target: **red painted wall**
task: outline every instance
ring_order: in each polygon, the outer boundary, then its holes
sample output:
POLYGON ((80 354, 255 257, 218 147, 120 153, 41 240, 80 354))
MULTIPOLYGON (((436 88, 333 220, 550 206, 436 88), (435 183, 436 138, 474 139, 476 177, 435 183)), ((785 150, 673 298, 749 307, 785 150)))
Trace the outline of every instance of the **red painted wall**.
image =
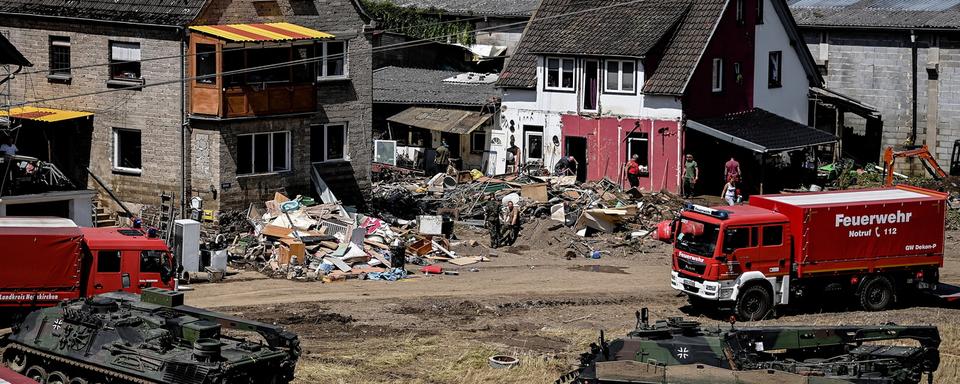
POLYGON ((757 0, 731 0, 721 19, 721 21, 691 79, 683 100, 684 111, 688 118, 711 117, 748 110, 753 107, 754 59, 754 37, 756 29, 757 0), (719 92, 712 92, 712 70, 714 58, 723 58, 723 90, 719 92), (743 1, 743 23, 736 21, 736 1, 743 1), (742 75, 740 81, 734 72, 734 64, 738 61, 740 65, 742 75))
POLYGON ((680 122, 672 120, 660 120, 607 117, 596 119, 575 115, 561 115, 563 137, 583 137, 587 139, 587 180, 599 180, 606 176, 615 182, 621 182, 623 186, 628 186, 626 176, 621 176, 622 168, 626 161, 627 145, 624 138, 634 130, 636 122, 640 121, 640 127, 636 132, 648 133, 649 155, 649 177, 641 177, 640 182, 641 189, 649 191, 657 191, 665 189, 674 192, 678 192, 679 172, 678 166, 680 145, 678 137, 680 122))

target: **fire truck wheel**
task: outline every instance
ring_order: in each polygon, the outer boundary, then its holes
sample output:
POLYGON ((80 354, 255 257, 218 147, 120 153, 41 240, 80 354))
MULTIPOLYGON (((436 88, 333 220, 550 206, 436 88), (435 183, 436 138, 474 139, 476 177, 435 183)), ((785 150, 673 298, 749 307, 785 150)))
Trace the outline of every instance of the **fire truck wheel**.
POLYGON ((870 311, 880 311, 888 308, 893 301, 894 297, 893 285, 888 278, 880 276, 867 278, 868 280, 864 281, 859 293, 859 299, 861 307, 865 310, 870 311))
POLYGON ((752 285, 745 288, 741 293, 736 304, 736 314, 739 321, 746 321, 761 320, 767 317, 772 308, 772 298, 770 292, 764 287, 760 285, 752 285))

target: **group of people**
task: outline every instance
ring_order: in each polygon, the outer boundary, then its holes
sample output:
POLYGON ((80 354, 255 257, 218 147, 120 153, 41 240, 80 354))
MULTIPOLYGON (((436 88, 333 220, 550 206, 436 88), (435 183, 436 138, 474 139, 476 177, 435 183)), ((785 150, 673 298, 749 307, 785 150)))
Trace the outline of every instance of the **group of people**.
MULTIPOLYGON (((742 179, 742 175, 739 162, 732 156, 724 165, 724 171, 723 173, 725 182, 720 195, 728 205, 732 206, 739 202, 741 198, 741 193, 739 188, 739 184, 742 179)), ((682 177, 683 181, 682 192, 683 197, 692 197, 694 193, 695 187, 699 179, 699 167, 692 154, 686 153, 682 177)))
POLYGON ((508 200, 503 206, 492 193, 485 209, 486 225, 489 232, 491 248, 497 248, 503 245, 513 244, 516 240, 519 234, 520 226, 520 220, 519 207, 512 201, 508 200))

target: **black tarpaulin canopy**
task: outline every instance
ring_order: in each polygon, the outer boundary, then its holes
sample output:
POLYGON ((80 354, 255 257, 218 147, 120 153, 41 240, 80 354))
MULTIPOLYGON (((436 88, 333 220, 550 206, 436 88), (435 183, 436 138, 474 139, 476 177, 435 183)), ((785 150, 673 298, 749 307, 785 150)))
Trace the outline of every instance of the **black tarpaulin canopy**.
POLYGON ((838 139, 834 135, 802 124, 758 108, 747 111, 715 118, 688 120, 687 127, 691 129, 729 143, 760 153, 773 153, 825 144, 835 143, 838 139))

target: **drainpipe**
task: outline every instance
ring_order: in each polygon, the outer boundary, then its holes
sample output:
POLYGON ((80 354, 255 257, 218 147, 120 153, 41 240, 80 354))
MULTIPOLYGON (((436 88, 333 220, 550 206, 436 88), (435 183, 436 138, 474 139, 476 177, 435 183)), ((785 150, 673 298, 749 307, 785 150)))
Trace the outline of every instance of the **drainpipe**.
POLYGON ((185 90, 186 90, 185 56, 186 42, 187 37, 185 27, 179 26, 180 36, 180 51, 181 55, 180 60, 180 90, 181 94, 180 111, 181 122, 180 125, 181 140, 180 157, 181 157, 180 182, 181 197, 180 202, 180 217, 185 218, 187 190, 186 175, 186 163, 188 160, 186 157, 187 125, 185 108, 186 100, 185 90))
POLYGON ((911 30, 910 40, 911 38, 912 64, 912 70, 911 74, 912 84, 912 121, 910 141, 910 145, 915 145, 917 136, 917 112, 918 108, 917 93, 917 81, 918 59, 918 50, 915 31, 911 30))

